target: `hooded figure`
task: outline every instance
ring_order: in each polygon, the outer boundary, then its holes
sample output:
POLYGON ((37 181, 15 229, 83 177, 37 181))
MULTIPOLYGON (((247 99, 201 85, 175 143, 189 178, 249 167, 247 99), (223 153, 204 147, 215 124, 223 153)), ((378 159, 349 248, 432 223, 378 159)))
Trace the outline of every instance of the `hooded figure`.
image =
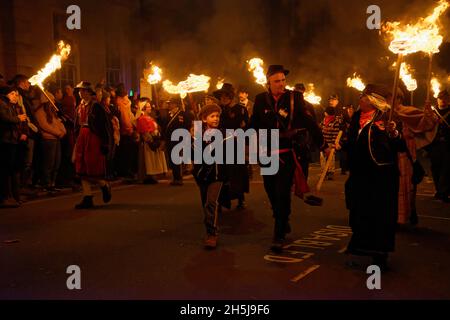
POLYGON ((349 222, 353 232, 347 251, 349 254, 371 256, 374 264, 386 269, 388 253, 394 251, 398 211, 399 173, 397 162, 397 152, 403 151, 404 145, 394 123, 386 124, 387 112, 389 107, 388 100, 391 92, 384 86, 370 84, 363 90, 359 103, 360 108, 353 116, 348 132, 347 148, 349 153, 349 168, 350 174, 345 186, 346 204, 350 214, 349 222))

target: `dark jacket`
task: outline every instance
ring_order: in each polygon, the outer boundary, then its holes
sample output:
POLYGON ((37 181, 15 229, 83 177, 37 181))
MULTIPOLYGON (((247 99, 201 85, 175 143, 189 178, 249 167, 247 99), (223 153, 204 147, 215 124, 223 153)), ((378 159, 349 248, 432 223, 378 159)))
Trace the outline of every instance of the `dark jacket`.
MULTIPOLYGON (((194 178, 198 184, 208 184, 219 181, 223 182, 227 181, 227 172, 225 164, 206 164, 202 159, 202 164, 194 164, 192 173, 194 178)), ((202 154, 211 142, 202 141, 202 154)), ((226 148, 225 141, 223 143, 223 158, 225 163, 226 156, 225 152, 226 148)), ((193 161, 194 159, 195 145, 193 140, 192 147, 192 151, 191 155, 193 161)), ((225 137, 224 130, 221 130, 224 137, 225 137)))
POLYGON ((184 111, 180 108, 179 110, 168 115, 167 123, 162 127, 164 139, 165 139, 169 149, 179 142, 172 142, 171 139, 172 133, 177 129, 183 129, 190 130, 194 119, 191 113, 184 111))
POLYGON ((378 110, 373 120, 362 129, 361 133, 358 133, 360 127, 359 123, 361 111, 357 111, 354 115, 348 132, 347 150, 349 151, 349 159, 350 171, 366 170, 370 170, 370 168, 384 166, 396 166, 397 160, 397 152, 406 152, 406 146, 400 134, 397 138, 390 138, 384 128, 384 123, 388 114, 379 112, 378 110), (360 158, 361 153, 357 152, 357 148, 361 148, 362 143, 360 139, 367 139, 364 144, 366 148, 365 152, 368 163, 364 164, 360 158))
POLYGON ((255 99, 255 103, 252 117, 249 124, 255 129, 280 129, 280 149, 291 148, 295 146, 299 140, 309 141, 308 137, 301 137, 298 135, 309 135, 316 146, 324 147, 324 140, 320 129, 313 117, 308 114, 305 102, 301 93, 287 90, 279 99, 277 103, 271 94, 267 92, 262 93, 257 95, 255 99), (292 136, 288 130, 290 115, 290 102, 291 93, 294 98, 294 112, 291 129, 306 129, 292 136))
POLYGON ((0 96, 0 143, 18 144, 21 133, 21 122, 18 116, 15 106, 10 103, 6 97, 0 96))
POLYGON ((232 106, 221 106, 222 111, 220 119, 220 127, 226 129, 233 129, 235 130, 240 128, 244 130, 248 127, 249 119, 248 111, 245 106, 240 104, 236 104, 232 106))

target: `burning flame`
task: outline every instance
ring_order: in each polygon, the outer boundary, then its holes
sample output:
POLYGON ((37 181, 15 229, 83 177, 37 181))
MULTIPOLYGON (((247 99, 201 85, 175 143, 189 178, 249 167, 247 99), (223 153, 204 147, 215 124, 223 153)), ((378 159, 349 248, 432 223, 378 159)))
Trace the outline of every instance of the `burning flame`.
POLYGON ((71 48, 70 44, 66 44, 62 41, 59 41, 58 45, 57 53, 52 56, 50 60, 43 69, 39 70, 38 73, 30 78, 29 81, 32 85, 38 85, 43 90, 43 83, 45 79, 57 70, 61 68, 62 62, 66 60, 70 54, 71 48))
POLYGON ((162 79, 162 70, 157 66, 152 66, 151 71, 152 73, 148 75, 147 80, 149 84, 153 85, 159 83, 162 79))
POLYGON ((285 89, 293 91, 295 88, 288 85, 287 86, 286 84, 285 89))
POLYGON ((353 77, 348 77, 347 80, 347 86, 350 87, 357 89, 359 91, 363 91, 365 87, 365 85, 360 77, 355 72, 353 75, 353 77))
MULTIPOLYGON (((417 88, 417 81, 414 79, 410 73, 411 71, 411 66, 405 63, 401 63, 400 70, 400 77, 404 83, 408 91, 415 91, 417 88)), ((396 65, 396 63, 394 63, 394 68, 396 65)))
POLYGON ((439 52, 439 47, 444 39, 439 33, 439 28, 437 22, 442 13, 446 11, 450 4, 445 0, 440 0, 437 6, 434 8, 433 13, 425 18, 420 18, 416 24, 412 25, 401 25, 400 22, 388 22, 384 27, 384 31, 388 34, 392 35, 393 38, 388 49, 397 54, 409 54, 421 51, 430 54, 439 52))
POLYGON ((219 79, 217 83, 216 87, 218 90, 222 89, 224 83, 224 79, 219 79))
POLYGON ((171 94, 179 94, 182 98, 186 97, 187 93, 195 92, 208 91, 210 85, 209 80, 210 82, 210 77, 204 75, 200 75, 190 74, 186 80, 180 82, 176 85, 172 85, 174 84, 169 80, 164 80, 163 85, 164 90, 171 94))
POLYGON ((313 83, 309 83, 306 90, 304 93, 304 99, 310 103, 315 105, 319 105, 321 101, 321 97, 314 94, 314 85, 313 83))
POLYGON ((441 85, 440 84, 437 78, 432 78, 431 81, 431 87, 434 94, 434 98, 437 98, 439 94, 441 85))
POLYGON ((246 62, 249 64, 249 71, 254 73, 253 74, 254 78, 255 77, 257 83, 263 86, 267 83, 267 80, 262 66, 264 63, 262 59, 258 58, 254 58, 246 62))

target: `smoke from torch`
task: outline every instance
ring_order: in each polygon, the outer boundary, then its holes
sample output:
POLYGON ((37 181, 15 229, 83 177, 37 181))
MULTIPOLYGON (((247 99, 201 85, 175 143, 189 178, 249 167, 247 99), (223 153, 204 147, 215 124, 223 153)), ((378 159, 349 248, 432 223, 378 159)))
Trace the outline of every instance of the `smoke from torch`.
POLYGON ((363 91, 365 87, 365 85, 360 77, 355 72, 352 77, 348 77, 346 83, 347 81, 347 86, 350 87, 357 89, 359 91, 363 91))
POLYGON ((52 74, 57 70, 61 68, 62 64, 68 57, 71 51, 71 47, 69 44, 65 44, 63 41, 59 41, 57 51, 57 53, 52 56, 50 60, 43 69, 39 70, 36 75, 32 76, 29 80, 31 85, 36 85, 43 89, 43 82, 52 74))
POLYGON ((249 71, 254 73, 253 74, 254 78, 255 77, 257 83, 263 86, 265 86, 267 82, 266 76, 265 76, 263 67, 262 66, 264 63, 262 59, 258 58, 253 58, 250 60, 246 62, 249 64, 249 71))

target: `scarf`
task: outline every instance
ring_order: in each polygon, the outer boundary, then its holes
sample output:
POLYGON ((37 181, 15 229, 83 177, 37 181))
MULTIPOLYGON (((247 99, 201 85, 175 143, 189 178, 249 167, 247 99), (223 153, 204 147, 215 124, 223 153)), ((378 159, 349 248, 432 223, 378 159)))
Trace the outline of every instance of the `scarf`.
POLYGON ((371 121, 376 110, 370 110, 372 111, 365 112, 361 112, 360 119, 359 118, 360 129, 364 128, 365 125, 371 121))

